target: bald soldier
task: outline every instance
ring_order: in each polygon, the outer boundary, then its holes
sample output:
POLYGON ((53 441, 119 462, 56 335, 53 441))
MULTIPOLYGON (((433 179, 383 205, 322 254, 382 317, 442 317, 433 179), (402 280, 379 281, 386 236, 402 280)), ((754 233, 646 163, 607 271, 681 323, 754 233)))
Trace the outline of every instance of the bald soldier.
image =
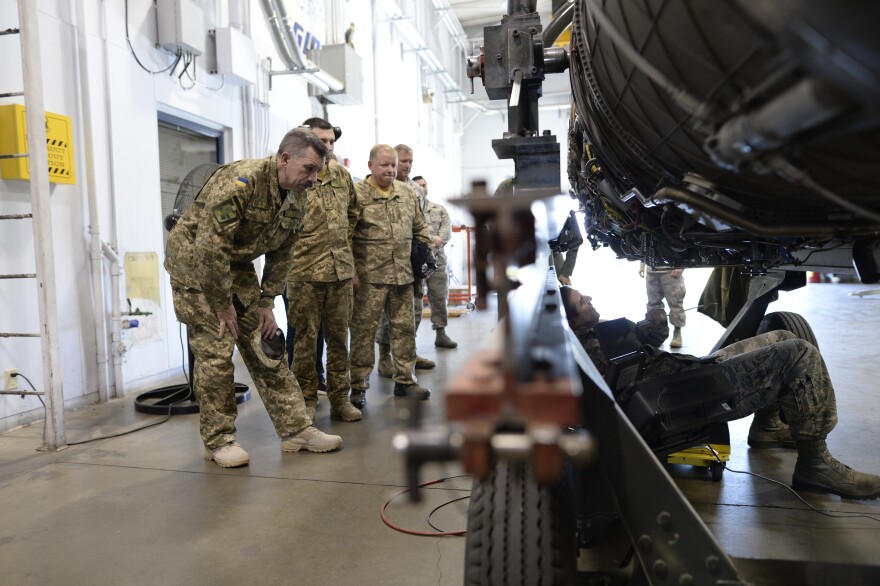
POLYGON ((310 130, 298 128, 286 133, 276 154, 259 160, 244 160, 220 167, 203 186, 194 202, 169 233, 165 266, 170 275, 175 313, 180 321, 188 326, 189 342, 195 357, 193 387, 200 411, 200 432, 208 458, 224 468, 248 465, 250 455, 236 442, 233 349, 237 346, 281 440, 282 451, 295 452, 304 448, 313 452, 328 452, 341 446, 341 437, 324 433, 312 426, 299 385, 284 361, 283 345, 276 359, 267 359, 264 345, 283 340, 273 315, 274 298, 281 294, 289 272, 292 247, 302 227, 305 192, 325 163, 326 147, 310 130), (253 261, 265 254, 262 282, 258 281, 253 261))
POLYGON ((430 238, 416 194, 407 184, 397 180, 397 152, 390 145, 378 144, 371 150, 368 164, 370 175, 355 185, 359 214, 352 238, 356 274, 354 278, 354 310, 351 322, 351 403, 361 408, 365 405, 369 379, 375 363, 374 339, 383 309, 388 314, 390 326, 390 342, 394 365, 394 395, 428 399, 430 390, 418 384, 414 372, 416 358, 415 345, 415 326, 413 316, 413 274, 410 257, 413 238, 430 245, 430 238))
MULTIPOLYGON (((427 202, 426 196, 421 186, 410 177, 414 159, 414 150, 406 144, 398 144, 394 148, 398 158, 397 172, 396 179, 410 186, 418 198, 420 210, 425 213, 427 202)), ((394 377, 394 364, 391 354, 391 348, 387 315, 383 313, 379 325, 376 339, 379 349, 379 375, 389 378, 394 377)), ((415 279, 413 283, 413 301, 414 337, 422 319, 423 309, 424 279, 415 279)), ((415 369, 432 369, 436 367, 436 363, 432 360, 421 356, 417 352, 415 369)))

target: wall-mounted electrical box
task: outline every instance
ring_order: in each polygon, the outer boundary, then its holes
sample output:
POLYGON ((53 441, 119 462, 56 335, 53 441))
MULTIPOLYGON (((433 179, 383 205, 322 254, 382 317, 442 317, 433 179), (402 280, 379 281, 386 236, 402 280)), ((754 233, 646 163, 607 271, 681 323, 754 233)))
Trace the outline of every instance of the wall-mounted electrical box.
POLYGON ((256 84, 256 64, 257 60, 253 40, 232 27, 217 28, 214 34, 216 45, 216 68, 214 72, 224 75, 227 82, 235 85, 256 84))
MULTIPOLYGON (((339 105, 361 105, 363 101, 363 79, 361 58, 349 44, 322 45, 320 49, 320 69, 344 83, 343 91, 323 93, 320 94, 323 98, 339 105)), ((314 90, 310 89, 310 95, 317 95, 314 90)))
POLYGON ((158 42, 159 46, 171 52, 176 52, 180 50, 197 55, 204 53, 206 40, 206 33, 203 10, 195 0, 157 0, 158 32, 158 42))
MULTIPOLYGON (((48 159, 49 181, 55 183, 72 184, 76 183, 75 176, 71 117, 45 112, 45 124, 48 159)), ((26 112, 25 106, 18 104, 0 105, 0 154, 24 154, 28 152, 27 137, 26 112)), ((30 180, 28 157, 20 158, 0 159, 0 175, 4 179, 30 180)))

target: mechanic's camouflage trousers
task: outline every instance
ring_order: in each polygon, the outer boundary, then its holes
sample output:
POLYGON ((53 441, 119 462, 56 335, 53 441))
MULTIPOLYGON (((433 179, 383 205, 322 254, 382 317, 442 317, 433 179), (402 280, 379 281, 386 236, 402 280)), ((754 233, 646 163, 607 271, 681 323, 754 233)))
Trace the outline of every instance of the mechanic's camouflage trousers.
POLYGON ((368 388, 368 380, 375 364, 375 350, 374 341, 377 337, 377 329, 382 313, 387 314, 390 328, 389 341, 396 372, 393 378, 396 383, 409 384, 416 382, 414 374, 415 358, 415 332, 413 314, 413 285, 392 285, 361 283, 360 287, 354 291, 354 308, 351 323, 351 388, 361 390, 368 388))
POLYGON ((647 307, 648 311, 665 308, 663 302, 664 296, 669 307, 669 322, 676 327, 684 327, 686 323, 686 316, 683 303, 686 292, 685 284, 683 275, 674 278, 670 271, 648 271, 646 275, 646 286, 648 302, 647 307))
POLYGON ((323 319, 327 356, 327 394, 331 404, 335 405, 348 400, 349 384, 349 365, 348 338, 353 296, 351 278, 336 282, 289 282, 288 287, 289 310, 288 319, 296 331, 293 371, 302 390, 306 405, 317 405, 318 380, 315 367, 317 339, 323 319))
POLYGON ((431 319, 432 329, 436 330, 447 327, 448 323, 447 303, 448 299, 448 280, 446 256, 437 254, 437 270, 426 280, 429 304, 431 312, 431 319))
POLYGON ((239 331, 237 342, 227 331, 223 338, 218 338, 219 325, 216 315, 200 290, 173 286, 172 291, 175 313, 179 321, 188 326, 189 343, 195 358, 193 389, 199 405, 200 433, 206 449, 213 450, 235 440, 237 408, 235 400, 233 350, 237 346, 264 404, 277 433, 282 437, 298 433, 312 424, 306 412, 302 393, 284 358, 276 368, 269 368, 259 360, 250 344, 258 324, 257 301, 246 307, 234 296, 234 303, 239 331))
POLYGON ((795 441, 803 440, 824 439, 836 425, 837 417, 835 393, 825 363, 816 347, 787 331, 780 330, 759 335, 727 346, 707 357, 721 362, 723 372, 738 392, 735 402, 735 414, 730 420, 748 416, 761 408, 777 403, 795 441))
MULTIPOLYGON (((424 279, 416 279, 412 285, 412 290, 413 298, 412 302, 414 329, 414 338, 422 319, 423 309, 424 279)), ((390 345, 389 332, 389 325, 387 313, 383 311, 380 318, 375 340, 378 345, 390 345)))

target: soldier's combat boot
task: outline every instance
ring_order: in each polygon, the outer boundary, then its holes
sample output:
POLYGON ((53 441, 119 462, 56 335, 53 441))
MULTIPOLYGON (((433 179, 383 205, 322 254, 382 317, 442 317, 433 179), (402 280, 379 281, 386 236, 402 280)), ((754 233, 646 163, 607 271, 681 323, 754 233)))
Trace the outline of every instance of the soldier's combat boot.
POLYGON ((390 378, 394 376, 395 372, 395 367, 391 355, 390 344, 379 344, 379 357, 378 374, 383 377, 390 378))
POLYGON ((791 436, 788 426, 779 419, 779 405, 772 405, 755 412, 753 421, 749 429, 747 444, 752 448, 758 449, 781 448, 795 449, 796 445, 791 436))
POLYGON ((670 348, 682 348, 682 341, 681 328, 675 326, 672 339, 670 343, 670 348))
POLYGON ((419 399, 425 400, 430 397, 431 391, 428 389, 416 383, 411 383, 407 384, 403 383, 395 383, 393 392, 395 396, 400 397, 413 396, 419 399))
POLYGON ((311 452, 322 453, 332 451, 342 446, 342 438, 339 436, 326 434, 313 426, 311 426, 295 435, 288 436, 282 439, 281 447, 284 452, 297 452, 303 448, 311 452))
POLYGON ((358 389, 352 388, 350 395, 350 401, 352 405, 359 409, 363 409, 365 405, 366 401, 366 389, 358 389))
POLYGON ((360 410, 353 405, 346 396, 343 401, 335 402, 331 405, 331 409, 330 413, 332 419, 348 422, 354 422, 362 420, 362 414, 360 410))
POLYGON ((828 451, 824 440, 796 441, 798 456, 792 482, 793 489, 836 494, 845 498, 860 500, 877 498, 880 494, 880 476, 859 472, 836 460, 828 451))
POLYGON ((209 461, 213 461, 218 465, 225 468, 230 468, 248 465, 249 461, 249 454, 241 448, 237 442, 233 442, 212 450, 206 450, 205 458, 209 461))
POLYGON ((424 370, 436 368, 436 364, 434 361, 417 355, 416 358, 415 368, 424 370))
POLYGON ((436 331, 435 346, 445 348, 455 348, 459 345, 447 335, 444 328, 438 328, 436 331))

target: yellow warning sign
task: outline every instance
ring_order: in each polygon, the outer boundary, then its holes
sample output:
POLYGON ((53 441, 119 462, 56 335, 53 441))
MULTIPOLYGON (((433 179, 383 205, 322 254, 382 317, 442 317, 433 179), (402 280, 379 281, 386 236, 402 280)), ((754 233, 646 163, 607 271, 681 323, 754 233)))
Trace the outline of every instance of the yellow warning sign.
MULTIPOLYGON (((72 125, 70 117, 46 112, 46 137, 48 156, 48 169, 50 182, 69 184, 75 184, 75 176, 72 137, 72 125)), ((27 153, 26 112, 25 106, 18 104, 0 106, 0 155, 18 155, 27 153)), ((4 179, 17 179, 26 180, 30 179, 28 159, 24 157, 0 159, 0 175, 4 179)))

